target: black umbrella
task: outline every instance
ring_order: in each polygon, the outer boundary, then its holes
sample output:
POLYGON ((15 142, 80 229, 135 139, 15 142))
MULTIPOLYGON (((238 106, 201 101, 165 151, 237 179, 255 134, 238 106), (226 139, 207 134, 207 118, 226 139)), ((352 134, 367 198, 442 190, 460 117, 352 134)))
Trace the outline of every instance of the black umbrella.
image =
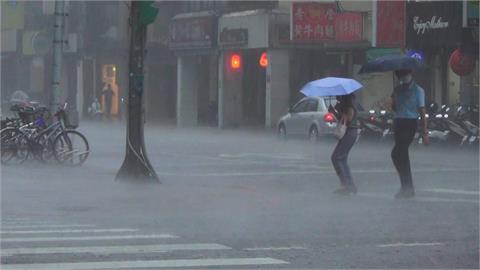
POLYGON ((360 70, 359 74, 363 73, 384 72, 399 70, 415 70, 423 68, 425 66, 423 62, 419 59, 407 56, 397 55, 387 55, 378 58, 363 65, 360 70))

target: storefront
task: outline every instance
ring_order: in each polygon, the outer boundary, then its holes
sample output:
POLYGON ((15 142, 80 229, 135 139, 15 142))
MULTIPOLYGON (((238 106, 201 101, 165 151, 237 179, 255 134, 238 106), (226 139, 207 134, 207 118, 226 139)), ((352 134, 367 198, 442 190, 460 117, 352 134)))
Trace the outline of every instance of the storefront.
POLYGON ((448 62, 453 51, 458 48, 461 42, 462 26, 462 1, 437 2, 433 1, 412 2, 406 3, 406 46, 408 50, 414 50, 423 54, 428 67, 425 71, 421 72, 416 75, 417 82, 425 89, 427 102, 435 102, 440 104, 447 103, 451 105, 458 103, 461 89, 460 78, 450 68, 448 62))
POLYGON ((293 2, 291 7, 290 30, 290 39, 284 39, 281 34, 278 46, 290 48, 292 58, 291 65, 291 93, 290 104, 294 103, 304 96, 298 91, 309 81, 329 76, 344 77, 355 77, 356 73, 355 66, 359 66, 364 63, 366 50, 371 46, 366 39, 364 28, 366 13, 349 11, 350 12, 340 12, 336 3, 293 2))
POLYGON ((365 52, 370 44, 365 38, 363 29, 365 14, 358 12, 337 12, 335 3, 293 2, 291 12, 256 10, 227 14, 219 18, 219 47, 221 54, 219 84, 219 121, 220 127, 246 125, 263 125, 267 127, 275 127, 279 118, 288 111, 288 107, 303 97, 299 91, 306 82, 326 76, 339 76, 352 77, 354 73, 353 66, 364 62, 365 52), (235 69, 231 62, 236 58, 240 59, 241 66, 235 69), (266 59, 266 69, 262 65, 262 54, 266 59))
POLYGON ((195 13, 190 13, 180 14, 174 17, 171 22, 170 27, 169 48, 174 51, 177 58, 177 82, 176 105, 176 114, 177 126, 184 127, 202 125, 217 125, 217 82, 218 52, 216 46, 216 38, 217 16, 212 12, 199 12, 195 13))

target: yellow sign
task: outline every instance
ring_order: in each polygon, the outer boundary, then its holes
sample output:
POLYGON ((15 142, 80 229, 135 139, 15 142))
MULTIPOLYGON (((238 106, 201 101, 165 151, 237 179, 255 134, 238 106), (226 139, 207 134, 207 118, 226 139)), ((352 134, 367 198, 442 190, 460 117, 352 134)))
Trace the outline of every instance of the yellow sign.
POLYGON ((7 1, 1 1, 1 30, 12 29, 24 29, 24 23, 25 1, 15 1, 9 0, 7 1))
POLYGON ((31 55, 35 54, 33 44, 33 40, 35 36, 38 32, 36 31, 27 31, 23 33, 22 40, 22 51, 24 55, 31 55))
POLYGON ((109 115, 114 116, 118 115, 119 111, 119 88, 117 84, 116 70, 116 66, 112 64, 102 65, 102 80, 104 84, 104 88, 102 90, 101 104, 104 112, 109 115), (108 100, 106 93, 108 85, 110 85, 112 92, 111 96, 108 100), (109 107, 110 111, 111 112, 107 112, 109 107), (107 104, 108 101, 111 104, 107 104))

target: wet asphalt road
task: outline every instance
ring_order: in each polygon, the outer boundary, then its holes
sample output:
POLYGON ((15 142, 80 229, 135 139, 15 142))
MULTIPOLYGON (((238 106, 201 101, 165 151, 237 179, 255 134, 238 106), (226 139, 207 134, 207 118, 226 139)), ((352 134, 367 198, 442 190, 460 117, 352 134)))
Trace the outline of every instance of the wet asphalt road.
POLYGON ((331 193, 339 185, 329 159, 335 143, 331 138, 314 145, 302 140, 277 141, 273 133, 256 130, 221 130, 210 128, 181 129, 146 125, 147 153, 161 180, 161 184, 120 183, 113 180, 123 160, 125 144, 125 129, 120 123, 112 124, 83 122, 79 129, 88 137, 92 150, 90 157, 82 167, 68 168, 31 162, 18 166, 2 166, 1 202, 2 218, 2 269, 97 269, 220 268, 427 268, 479 268, 479 168, 478 151, 451 148, 414 146, 411 153, 417 197, 408 201, 392 199, 400 185, 390 158, 391 142, 378 143, 361 141, 352 150, 350 164, 359 192, 356 196, 340 197, 331 193))

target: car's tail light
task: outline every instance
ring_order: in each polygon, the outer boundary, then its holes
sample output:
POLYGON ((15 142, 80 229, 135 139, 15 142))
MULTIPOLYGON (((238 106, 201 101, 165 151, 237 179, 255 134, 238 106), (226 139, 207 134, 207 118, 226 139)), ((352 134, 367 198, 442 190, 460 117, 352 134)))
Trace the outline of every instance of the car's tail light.
POLYGON ((325 114, 324 119, 325 122, 329 122, 330 123, 335 122, 335 118, 333 114, 329 112, 330 113, 325 114))

